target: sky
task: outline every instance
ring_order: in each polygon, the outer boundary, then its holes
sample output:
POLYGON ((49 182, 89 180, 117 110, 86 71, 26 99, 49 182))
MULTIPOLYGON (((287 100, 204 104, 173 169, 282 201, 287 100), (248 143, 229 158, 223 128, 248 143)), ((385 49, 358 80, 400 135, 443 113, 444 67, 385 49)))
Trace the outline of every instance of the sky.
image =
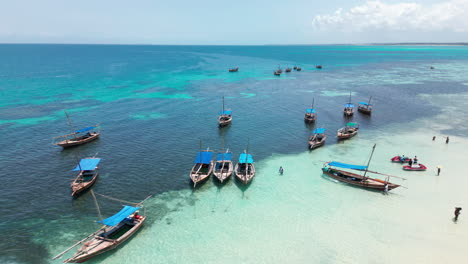
POLYGON ((0 43, 89 43, 114 44, 231 45, 298 44, 390 43, 395 42, 468 42, 468 0, 288 0, 165 0, 140 0, 136 1, 120 0, 79 0, 75 1, 59 0, 0 0, 0 43))

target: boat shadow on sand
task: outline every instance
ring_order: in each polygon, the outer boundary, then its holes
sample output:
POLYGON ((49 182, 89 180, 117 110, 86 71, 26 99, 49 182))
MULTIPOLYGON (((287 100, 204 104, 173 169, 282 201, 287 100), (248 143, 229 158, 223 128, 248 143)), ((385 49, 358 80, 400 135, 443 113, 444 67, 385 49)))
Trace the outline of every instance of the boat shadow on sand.
POLYGON ((234 180, 236 186, 242 191, 242 198, 244 198, 245 194, 245 192, 249 189, 251 185, 254 180, 253 178, 250 182, 249 182, 246 184, 242 183, 242 181, 238 179, 237 178, 236 176, 234 180))

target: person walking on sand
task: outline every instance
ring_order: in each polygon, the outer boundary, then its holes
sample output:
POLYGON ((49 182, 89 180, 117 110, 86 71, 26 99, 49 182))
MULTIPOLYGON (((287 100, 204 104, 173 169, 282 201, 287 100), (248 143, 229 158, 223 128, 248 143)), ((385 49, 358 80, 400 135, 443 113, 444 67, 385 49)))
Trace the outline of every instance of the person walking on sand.
POLYGON ((433 136, 432 141, 435 141, 436 137, 437 136, 433 136))
POLYGON ((439 164, 437 167, 437 176, 439 176, 440 175, 441 167, 439 164))
POLYGON ((280 166, 279 171, 280 175, 283 175, 284 169, 283 170, 282 166, 280 166))
POLYGON ((463 209, 460 207, 455 207, 454 215, 455 215, 454 221, 457 221, 458 219, 459 214, 460 216, 460 211, 463 209))

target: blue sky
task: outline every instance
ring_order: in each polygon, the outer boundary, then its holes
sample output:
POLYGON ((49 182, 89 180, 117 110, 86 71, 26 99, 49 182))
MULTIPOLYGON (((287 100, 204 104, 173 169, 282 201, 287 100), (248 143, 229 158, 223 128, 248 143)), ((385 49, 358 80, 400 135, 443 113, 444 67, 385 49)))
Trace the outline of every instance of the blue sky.
POLYGON ((223 0, 172 0, 168 1, 152 0, 129 1, 125 0, 42 0, 38 1, 12 0, 0 0, 0 43, 104 43, 127 44, 218 44, 222 45, 235 44, 311 44, 334 43, 417 42, 468 42, 468 0, 381 0, 377 1, 357 0, 281 0, 223 0))

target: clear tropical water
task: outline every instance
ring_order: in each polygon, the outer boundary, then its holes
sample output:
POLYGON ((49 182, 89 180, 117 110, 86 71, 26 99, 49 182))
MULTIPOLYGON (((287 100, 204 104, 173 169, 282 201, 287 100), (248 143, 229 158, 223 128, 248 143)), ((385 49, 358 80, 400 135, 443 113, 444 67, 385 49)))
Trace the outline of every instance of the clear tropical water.
MULTIPOLYGON (((71 45, 0 45, 0 126, 3 136, 0 140, 0 169, 3 182, 0 193, 1 232, 0 263, 60 263, 49 258, 99 228, 92 196, 88 192, 77 199, 71 199, 69 184, 74 175, 71 171, 77 159, 96 154, 102 158, 100 178, 94 187, 96 192, 131 201, 139 201, 150 195, 154 196, 146 203, 148 221, 142 230, 121 248, 93 259, 92 263, 295 263, 437 263, 464 259, 464 244, 468 236, 468 223, 463 211, 457 224, 452 221, 453 207, 466 205, 468 180, 462 173, 467 154, 468 47, 402 46, 138 46, 71 45), (210 180, 195 190, 191 189, 188 174, 201 141, 203 146, 216 150, 227 147, 237 156, 250 140, 250 151, 256 160, 257 175, 247 189, 232 179, 222 186, 210 180), (404 177, 406 181, 394 180, 408 188, 399 188, 386 195, 347 186, 323 176, 320 169, 324 161, 334 160, 361 164, 366 162, 374 142, 378 145, 370 167, 375 170, 404 177), (376 108, 371 118, 356 113, 352 120, 361 124, 359 136, 339 144, 334 138, 335 131, 348 121, 342 117, 342 106, 349 98, 350 91, 354 104, 372 97, 376 108), (76 128, 101 123, 102 139, 73 149, 63 150, 52 145, 52 137, 67 133, 69 129, 64 114, 66 108, 76 128), (314 127, 303 124, 303 114, 314 98, 318 114, 317 126, 326 127, 328 138, 325 146, 310 153, 307 149, 307 136, 314 127), (396 154, 418 155, 420 161, 430 168, 425 172, 402 172, 401 166, 388 162, 396 154), (234 121, 230 127, 218 129, 215 116, 221 109, 221 97, 226 97, 226 106, 234 110, 234 121), (272 73, 276 68, 299 64, 304 70, 274 77, 272 73), (228 73, 227 68, 239 65, 239 73, 228 73), (435 176, 436 165, 443 165, 441 176, 435 176), (284 176, 277 175, 279 165, 285 168, 284 176), (324 64, 324 70, 315 70, 314 64, 324 64), (445 145, 443 136, 449 135, 450 143, 445 145)), ((99 198, 102 213, 107 216, 120 209, 120 203, 99 198)))

